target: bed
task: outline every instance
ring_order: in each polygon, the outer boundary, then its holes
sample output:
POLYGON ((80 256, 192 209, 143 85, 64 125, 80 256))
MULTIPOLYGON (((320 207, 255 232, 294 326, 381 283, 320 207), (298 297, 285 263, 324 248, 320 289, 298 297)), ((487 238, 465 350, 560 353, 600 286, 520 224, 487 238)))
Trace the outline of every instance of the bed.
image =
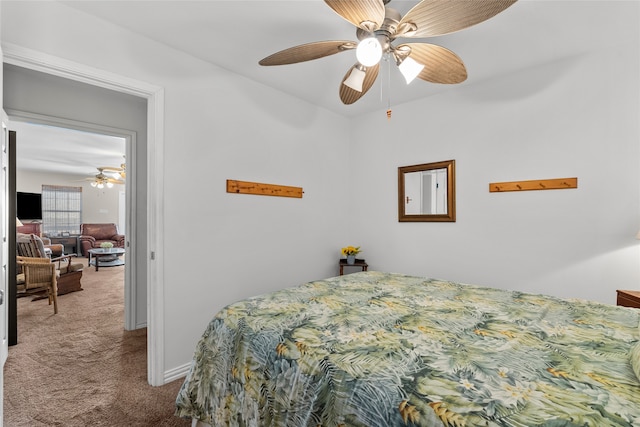
POLYGON ((191 368, 176 398, 176 416, 193 419, 193 425, 232 426, 350 427, 429 426, 445 427, 480 426, 640 426, 640 310, 583 301, 488 288, 426 278, 370 271, 321 280, 240 301, 221 310, 210 322, 196 348, 191 368))

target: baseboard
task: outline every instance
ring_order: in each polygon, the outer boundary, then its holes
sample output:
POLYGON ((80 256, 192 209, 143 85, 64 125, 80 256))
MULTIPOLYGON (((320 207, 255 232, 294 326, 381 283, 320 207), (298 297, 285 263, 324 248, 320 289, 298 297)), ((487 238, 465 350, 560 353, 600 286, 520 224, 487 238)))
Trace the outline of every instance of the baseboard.
POLYGON ((187 364, 174 368, 164 372, 164 384, 174 381, 178 379, 186 377, 187 374, 191 366, 191 363, 187 363, 187 364))

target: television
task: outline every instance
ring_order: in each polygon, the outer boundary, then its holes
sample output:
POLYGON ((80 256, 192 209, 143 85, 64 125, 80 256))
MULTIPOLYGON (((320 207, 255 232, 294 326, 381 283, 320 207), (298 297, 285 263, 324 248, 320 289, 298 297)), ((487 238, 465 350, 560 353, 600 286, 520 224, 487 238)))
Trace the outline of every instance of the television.
POLYGON ((17 218, 21 220, 42 220, 42 207, 41 194, 35 193, 17 192, 16 195, 17 196, 16 200, 17 218))

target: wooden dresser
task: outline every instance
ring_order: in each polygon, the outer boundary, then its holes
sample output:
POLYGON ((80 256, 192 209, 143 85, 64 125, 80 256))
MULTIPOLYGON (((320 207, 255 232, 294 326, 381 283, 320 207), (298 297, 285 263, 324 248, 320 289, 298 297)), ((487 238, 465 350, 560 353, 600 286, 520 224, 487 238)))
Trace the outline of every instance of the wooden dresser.
POLYGON ((640 291, 626 290, 617 290, 617 305, 620 306, 640 308, 640 291))

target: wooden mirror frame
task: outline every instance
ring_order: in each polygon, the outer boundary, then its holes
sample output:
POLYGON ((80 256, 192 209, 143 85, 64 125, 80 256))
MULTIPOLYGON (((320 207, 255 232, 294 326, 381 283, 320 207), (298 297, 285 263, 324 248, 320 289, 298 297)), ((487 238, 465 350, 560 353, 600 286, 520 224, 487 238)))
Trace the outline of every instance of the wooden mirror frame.
POLYGON ((399 222, 456 222, 455 199, 455 160, 448 160, 439 162, 399 167, 398 170, 398 202, 399 222), (446 169, 447 183, 447 214, 405 214, 405 174, 408 173, 428 171, 439 169, 446 169))

